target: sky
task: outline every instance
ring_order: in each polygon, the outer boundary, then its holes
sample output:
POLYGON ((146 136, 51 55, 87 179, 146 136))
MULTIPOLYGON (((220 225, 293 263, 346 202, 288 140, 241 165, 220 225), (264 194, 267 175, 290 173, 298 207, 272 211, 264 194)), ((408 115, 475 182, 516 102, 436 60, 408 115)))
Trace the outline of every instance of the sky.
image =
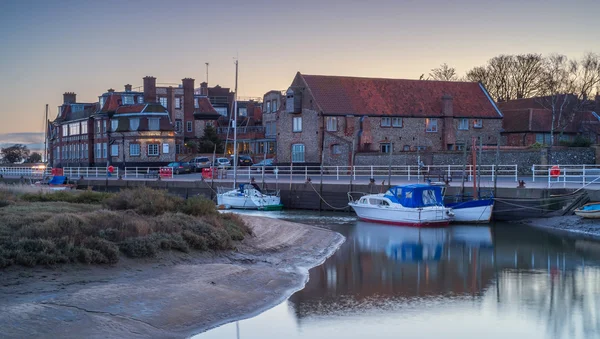
POLYGON ((158 83, 180 83, 183 77, 196 78, 196 85, 206 80, 206 61, 209 65, 209 86, 234 87, 235 75, 234 57, 239 59, 239 95, 260 97, 271 89, 287 89, 296 73, 416 79, 443 63, 453 66, 460 75, 499 54, 536 53, 559 53, 576 58, 590 51, 600 53, 600 0, 563 1, 551 0, 420 0, 361 1, 347 0, 294 1, 200 0, 59 1, 1 0, 0 8, 0 145, 19 139, 21 133, 34 132, 42 139, 45 104, 49 104, 51 120, 55 118, 64 92, 75 92, 79 102, 93 102, 109 88, 122 89, 125 84, 141 86, 143 76, 155 76, 158 83))

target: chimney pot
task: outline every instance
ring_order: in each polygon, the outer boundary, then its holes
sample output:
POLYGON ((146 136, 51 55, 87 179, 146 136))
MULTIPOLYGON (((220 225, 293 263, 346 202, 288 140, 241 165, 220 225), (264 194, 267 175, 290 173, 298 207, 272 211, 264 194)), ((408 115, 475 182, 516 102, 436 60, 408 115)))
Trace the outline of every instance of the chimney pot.
POLYGON ((63 102, 64 104, 75 103, 76 101, 76 94, 73 92, 65 92, 63 95, 63 102))
POLYGON ((106 91, 109 93, 114 93, 115 90, 111 88, 110 88, 106 91))
POLYGON ((132 90, 132 86, 131 84, 127 84, 123 87, 125 87, 125 91, 127 92, 131 92, 132 90))

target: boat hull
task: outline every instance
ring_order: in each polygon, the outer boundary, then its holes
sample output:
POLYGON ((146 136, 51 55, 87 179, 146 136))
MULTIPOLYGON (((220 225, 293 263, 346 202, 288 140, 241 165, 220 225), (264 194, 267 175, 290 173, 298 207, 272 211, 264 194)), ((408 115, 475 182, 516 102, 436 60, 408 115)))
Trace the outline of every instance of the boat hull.
POLYGON ((350 203, 349 205, 353 208, 360 220, 399 226, 422 227, 443 227, 448 225, 450 221, 450 217, 447 213, 447 209, 443 207, 435 207, 419 209, 405 208, 386 208, 366 206, 361 206, 360 204, 350 203))
POLYGON ((448 204, 445 206, 453 209, 454 215, 453 222, 462 223, 489 223, 491 219, 494 202, 494 199, 482 199, 480 200, 476 200, 458 203, 448 204))
POLYGON ((256 197, 248 196, 243 194, 227 192, 228 193, 218 194, 217 197, 217 204, 220 205, 229 206, 235 209, 281 209, 281 204, 280 197, 276 196, 272 196, 264 195, 260 197, 256 197))
POLYGON ((600 219, 600 203, 595 202, 593 203, 589 203, 574 211, 575 214, 581 217, 589 219, 600 219))

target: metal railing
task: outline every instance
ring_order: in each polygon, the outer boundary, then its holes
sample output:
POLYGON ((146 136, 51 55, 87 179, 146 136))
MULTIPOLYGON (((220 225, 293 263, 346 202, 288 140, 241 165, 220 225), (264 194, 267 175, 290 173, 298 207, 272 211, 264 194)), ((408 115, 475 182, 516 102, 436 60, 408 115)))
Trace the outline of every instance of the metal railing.
POLYGON ((115 166, 111 174, 106 167, 64 167, 63 170, 63 175, 69 177, 81 177, 88 178, 92 177, 96 178, 101 177, 119 177, 119 168, 115 166))
POLYGON ((548 165, 532 165, 532 181, 546 181, 549 187, 556 186, 561 184, 565 188, 568 184, 573 185, 583 185, 600 184, 600 165, 563 165, 552 164, 548 165))
POLYGON ((161 169, 164 169, 164 167, 125 167, 124 172, 124 178, 130 179, 134 178, 137 179, 141 179, 156 178, 160 177, 165 178, 173 178, 173 171, 171 170, 170 172, 161 174, 161 169))
POLYGON ((5 176, 16 176, 21 177, 19 176, 30 177, 43 177, 51 175, 51 168, 45 168, 47 167, 42 168, 26 167, 0 167, 0 175, 5 176))

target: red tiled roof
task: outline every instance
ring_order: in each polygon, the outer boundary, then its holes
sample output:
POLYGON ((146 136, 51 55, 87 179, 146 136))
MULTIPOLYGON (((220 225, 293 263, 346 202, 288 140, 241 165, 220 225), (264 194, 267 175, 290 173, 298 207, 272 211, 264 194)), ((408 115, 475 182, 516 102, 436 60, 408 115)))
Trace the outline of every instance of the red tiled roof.
POLYGON ((117 108, 115 114, 134 113, 141 113, 144 108, 145 108, 146 104, 132 104, 134 105, 129 105, 121 106, 117 108))
POLYGON ((113 95, 108 95, 106 100, 101 110, 101 112, 112 112, 116 110, 121 104, 122 100, 120 95, 116 94, 111 94, 113 95))
POLYGON ((461 117, 488 118, 502 118, 501 114, 497 111, 493 103, 479 83, 396 79, 370 78, 311 75, 303 75, 297 73, 302 77, 312 93, 318 105, 326 115, 394 115, 410 117, 440 116, 442 112, 442 96, 450 94, 453 98, 453 108, 454 116, 461 117))
POLYGON ((197 98, 198 102, 198 107, 195 112, 204 113, 218 114, 218 113, 214 108, 207 97, 199 97, 197 98))
MULTIPOLYGON (((504 110, 503 127, 505 131, 510 133, 525 132, 536 132, 549 133, 552 125, 552 114, 551 110, 545 109, 520 109, 516 110, 504 110)), ((555 130, 558 131, 564 124, 566 119, 572 118, 567 123, 563 132, 572 133, 576 133, 580 131, 582 124, 586 124, 591 125, 600 123, 600 119, 590 111, 575 112, 573 116, 566 115, 562 116, 563 121, 561 124, 556 116, 555 120, 555 130)))

